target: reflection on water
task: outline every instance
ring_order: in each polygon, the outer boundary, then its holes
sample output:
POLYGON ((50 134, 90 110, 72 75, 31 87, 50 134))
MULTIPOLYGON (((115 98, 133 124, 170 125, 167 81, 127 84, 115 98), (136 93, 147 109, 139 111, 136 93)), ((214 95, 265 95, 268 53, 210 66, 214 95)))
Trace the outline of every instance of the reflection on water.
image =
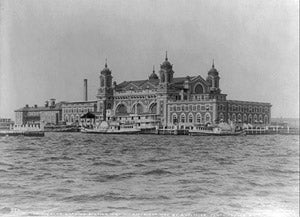
POLYGON ((141 213, 145 214, 158 213, 188 213, 208 216, 298 216, 299 208, 299 141, 298 136, 280 136, 209 137, 169 136, 147 135, 91 135, 76 133, 47 133, 44 138, 8 137, 0 138, 0 215, 21 215, 59 213, 93 213, 126 214, 141 213))

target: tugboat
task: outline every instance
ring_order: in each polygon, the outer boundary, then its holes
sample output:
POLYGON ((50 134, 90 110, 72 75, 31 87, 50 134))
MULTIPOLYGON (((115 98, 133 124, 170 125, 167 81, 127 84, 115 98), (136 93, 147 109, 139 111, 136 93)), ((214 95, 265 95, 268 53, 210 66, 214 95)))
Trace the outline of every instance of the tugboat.
POLYGON ((121 124, 118 122, 111 122, 109 123, 105 121, 104 121, 94 128, 90 129, 91 128, 81 128, 81 132, 83 133, 100 134, 136 134, 140 133, 141 129, 139 128, 134 124, 121 124))

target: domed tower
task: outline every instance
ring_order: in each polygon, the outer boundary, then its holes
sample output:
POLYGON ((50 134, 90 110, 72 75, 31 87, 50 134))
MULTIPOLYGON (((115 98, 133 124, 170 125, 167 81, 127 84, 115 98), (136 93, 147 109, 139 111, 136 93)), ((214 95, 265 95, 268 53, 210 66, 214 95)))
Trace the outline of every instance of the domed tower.
POLYGON ((100 73, 100 88, 111 88, 112 84, 112 80, 111 71, 107 66, 107 62, 106 60, 105 67, 100 73))
POLYGON ((153 71, 151 75, 149 76, 149 80, 155 80, 159 79, 156 73, 155 74, 155 69, 153 65, 153 71))
POLYGON ((161 64, 160 68, 161 68, 159 72, 160 76, 160 83, 164 83, 169 84, 167 83, 172 83, 173 79, 173 78, 174 71, 172 69, 173 65, 168 61, 167 52, 166 53, 165 61, 161 64))
POLYGON ((213 60, 212 67, 209 71, 208 74, 206 81, 209 83, 210 88, 210 92, 219 93, 220 93, 219 82, 220 79, 218 71, 216 70, 214 65, 214 61, 213 60))
POLYGON ((97 96, 98 102, 98 113, 99 111, 102 115, 101 119, 104 120, 106 120, 106 113, 107 109, 112 109, 113 105, 113 94, 112 77, 112 73, 110 69, 108 68, 107 64, 107 60, 106 60, 104 69, 100 72, 100 87, 99 87, 97 96))

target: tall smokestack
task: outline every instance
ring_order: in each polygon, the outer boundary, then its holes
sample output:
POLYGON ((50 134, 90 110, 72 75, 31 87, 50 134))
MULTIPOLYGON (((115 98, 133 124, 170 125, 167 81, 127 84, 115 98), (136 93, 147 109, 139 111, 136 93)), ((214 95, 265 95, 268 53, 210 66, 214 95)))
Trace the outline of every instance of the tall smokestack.
POLYGON ((84 94, 83 98, 84 96, 84 101, 88 101, 88 92, 87 87, 88 89, 87 84, 87 79, 84 79, 84 94))

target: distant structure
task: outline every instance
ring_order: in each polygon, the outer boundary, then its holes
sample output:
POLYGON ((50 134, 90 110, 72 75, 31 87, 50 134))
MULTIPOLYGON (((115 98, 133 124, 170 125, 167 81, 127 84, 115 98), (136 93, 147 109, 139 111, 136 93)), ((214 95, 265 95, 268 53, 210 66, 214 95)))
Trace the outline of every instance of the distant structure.
MULTIPOLYGON (((199 75, 180 77, 174 77, 173 65, 169 62, 167 52, 165 58, 160 67, 157 75, 154 68, 147 79, 141 80, 124 81, 118 84, 112 80, 112 71, 108 68, 107 61, 99 76, 100 84, 96 95, 96 99, 92 101, 88 101, 87 96, 87 79, 84 80, 84 101, 74 102, 62 102, 57 105, 57 116, 55 115, 55 123, 59 120, 70 124, 76 122, 80 123, 84 121, 81 117, 88 112, 95 115, 93 122, 113 119, 122 121, 140 119, 138 118, 152 117, 159 121, 162 126, 178 126, 182 129, 187 129, 193 125, 202 124, 215 124, 221 122, 233 122, 236 124, 241 124, 245 123, 254 125, 269 124, 271 116, 271 104, 264 102, 253 102, 247 101, 227 100, 227 95, 222 93, 220 86, 220 77, 213 61, 210 71, 209 69, 206 79, 199 75)), ((27 116, 36 110, 35 109, 26 107, 16 111, 16 120, 29 121, 35 118, 27 116)), ((47 110, 41 109, 41 114, 39 119, 48 122, 44 120, 45 113, 51 112, 47 110)))
POLYGON ((271 115, 271 104, 269 103, 229 100, 226 99, 227 95, 221 93, 219 73, 215 67, 213 62, 205 80, 201 75, 181 77, 174 77, 173 65, 169 61, 166 52, 165 61, 160 65, 160 69, 157 76, 154 69, 146 80, 125 81, 119 84, 112 83, 112 73, 106 63, 104 68, 100 73, 100 85, 97 96, 97 106, 100 120, 106 120, 112 117, 120 118, 134 114, 142 116, 151 114, 155 114, 163 126, 167 126, 178 125, 182 128, 188 128, 193 125, 198 124, 213 124, 221 122, 226 122, 258 124, 269 124, 271 115))
POLYGON ((61 111, 62 107, 62 103, 55 103, 55 99, 50 99, 45 102, 45 106, 42 107, 35 105, 33 107, 29 107, 29 104, 24 107, 17 110, 15 110, 15 124, 18 125, 23 125, 27 124, 32 125, 40 124, 42 122, 57 125, 62 118, 62 114, 61 111))
POLYGON ((0 116, 0 130, 9 130, 14 124, 14 122, 9 118, 1 118, 0 116))
POLYGON ((84 79, 84 94, 83 92, 84 97, 84 101, 88 101, 88 90, 87 79, 84 79))

